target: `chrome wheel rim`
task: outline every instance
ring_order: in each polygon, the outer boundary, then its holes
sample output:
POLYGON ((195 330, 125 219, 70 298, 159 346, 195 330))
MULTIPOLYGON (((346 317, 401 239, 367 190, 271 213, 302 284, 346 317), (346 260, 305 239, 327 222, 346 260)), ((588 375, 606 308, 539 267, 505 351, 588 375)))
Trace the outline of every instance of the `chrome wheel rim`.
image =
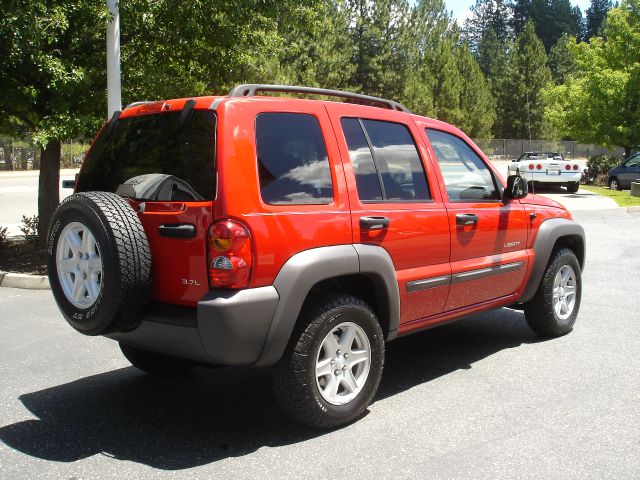
POLYGON ((561 320, 565 320, 569 318, 573 312, 576 304, 577 294, 577 286, 576 275, 573 269, 570 265, 563 265, 555 275, 553 293, 553 306, 556 316, 561 320))
POLYGON ((316 359, 316 382, 321 395, 328 403, 335 405, 343 405, 354 399, 360 392, 364 386, 368 377, 371 363, 371 349, 369 340, 363 329, 357 324, 350 322, 345 322, 336 326, 326 335, 321 344, 316 359))
POLYGON ((86 309, 92 306, 98 298, 103 284, 103 264, 100 249, 94 237, 89 228, 79 222, 72 222, 61 231, 56 253, 56 262, 59 282, 66 299, 73 305, 80 309, 86 309))

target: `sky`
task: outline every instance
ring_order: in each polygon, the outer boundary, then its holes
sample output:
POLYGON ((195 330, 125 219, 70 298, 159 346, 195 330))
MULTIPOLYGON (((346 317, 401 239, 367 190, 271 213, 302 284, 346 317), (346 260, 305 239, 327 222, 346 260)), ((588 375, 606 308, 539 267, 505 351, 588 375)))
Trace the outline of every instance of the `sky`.
MULTIPOLYGON (((447 4, 447 9, 453 11, 453 17, 458 20, 458 22, 461 26, 466 17, 470 14, 470 8, 475 2, 475 0, 445 0, 446 6, 447 4)), ((583 12, 588 8, 590 4, 590 0, 571 0, 572 5, 578 5, 583 12)))

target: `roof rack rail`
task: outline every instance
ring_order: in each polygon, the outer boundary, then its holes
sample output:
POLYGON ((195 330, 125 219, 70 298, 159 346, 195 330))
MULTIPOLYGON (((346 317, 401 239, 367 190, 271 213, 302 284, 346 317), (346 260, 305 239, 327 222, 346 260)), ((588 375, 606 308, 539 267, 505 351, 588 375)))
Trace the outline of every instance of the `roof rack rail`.
POLYGON ((256 92, 281 92, 320 95, 336 97, 381 105, 389 109, 407 113, 411 113, 407 108, 398 102, 377 97, 354 93, 313 87, 295 86, 280 85, 258 84, 244 84, 236 86, 229 94, 229 97, 247 97, 256 96, 256 92))

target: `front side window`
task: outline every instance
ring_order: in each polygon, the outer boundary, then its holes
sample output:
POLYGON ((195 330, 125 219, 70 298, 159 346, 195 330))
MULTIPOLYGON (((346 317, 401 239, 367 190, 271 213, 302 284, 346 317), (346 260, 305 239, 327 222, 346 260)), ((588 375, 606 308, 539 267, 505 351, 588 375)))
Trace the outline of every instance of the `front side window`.
POLYGON ((299 204, 330 204, 333 199, 333 188, 329 162, 323 135, 317 118, 309 114, 287 113, 261 113, 256 120, 256 144, 261 195, 265 203, 276 205, 299 204))
POLYGON ((401 124, 383 121, 352 118, 343 118, 341 122, 355 175, 359 198, 363 201, 425 201, 431 199, 424 170, 416 147, 408 128, 401 124))
POLYGON ((500 200, 501 197, 491 172, 479 156, 461 139, 451 134, 436 130, 426 129, 426 133, 430 142, 445 181, 448 197, 451 202, 463 202, 485 200, 500 200))

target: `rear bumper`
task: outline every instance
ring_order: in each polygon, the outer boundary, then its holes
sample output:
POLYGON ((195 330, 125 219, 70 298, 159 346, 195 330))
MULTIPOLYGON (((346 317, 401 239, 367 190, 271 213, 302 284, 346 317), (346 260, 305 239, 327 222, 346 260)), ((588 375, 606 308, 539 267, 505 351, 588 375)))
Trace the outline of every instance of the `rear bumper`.
POLYGON ((541 183, 548 184, 565 185, 568 183, 579 182, 583 173, 580 172, 563 172, 559 175, 547 175, 546 173, 534 172, 522 172, 521 170, 520 175, 529 182, 541 183))
POLYGON ((250 365, 255 363, 264 349, 267 336, 272 323, 279 298, 278 291, 272 286, 235 291, 211 291, 198 302, 197 308, 181 307, 163 304, 152 304, 145 313, 143 320, 138 328, 130 332, 121 332, 108 335, 109 338, 140 348, 212 365, 250 365))

